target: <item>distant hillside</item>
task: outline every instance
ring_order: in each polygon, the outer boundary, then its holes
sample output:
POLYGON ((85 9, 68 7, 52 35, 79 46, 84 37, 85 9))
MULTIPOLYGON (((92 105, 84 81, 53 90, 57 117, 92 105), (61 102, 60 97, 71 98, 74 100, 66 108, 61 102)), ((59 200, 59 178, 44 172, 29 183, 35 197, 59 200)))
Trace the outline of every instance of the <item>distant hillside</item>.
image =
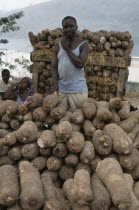
MULTIPOLYGON (((28 32, 31 31, 35 34, 40 32, 46 28, 53 29, 61 26, 61 21, 65 16, 70 15, 74 16, 77 20, 79 26, 79 30, 86 28, 93 31, 97 31, 103 29, 107 30, 126 31, 128 30, 130 32, 134 39, 138 39, 139 33, 139 1, 137 0, 127 1, 129 0, 115 0, 117 1, 109 0, 106 1, 102 0, 86 0, 88 1, 82 0, 52 0, 52 1, 24 8, 24 17, 19 20, 17 24, 21 26, 21 31, 8 33, 5 35, 11 38, 28 38, 28 32)), ((9 13, 4 13, 2 11, 1 15, 7 16, 9 13)), ((10 13, 17 12, 22 10, 17 10, 10 13)))

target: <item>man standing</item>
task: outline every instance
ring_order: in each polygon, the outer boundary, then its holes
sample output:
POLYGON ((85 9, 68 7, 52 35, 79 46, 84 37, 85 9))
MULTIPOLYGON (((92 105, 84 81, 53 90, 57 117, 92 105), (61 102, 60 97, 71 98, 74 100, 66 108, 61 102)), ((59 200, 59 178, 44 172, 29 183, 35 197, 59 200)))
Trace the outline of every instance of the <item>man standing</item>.
POLYGON ((4 100, 4 94, 7 89, 11 86, 12 82, 10 80, 9 82, 10 75, 10 71, 7 69, 3 69, 2 72, 2 80, 0 82, 0 99, 4 100))
POLYGON ((63 37, 61 41, 55 45, 53 53, 53 56, 51 69, 54 86, 53 92, 56 91, 66 99, 70 106, 73 111, 81 107, 83 102, 88 98, 88 91, 85 78, 84 75, 84 68, 88 55, 89 51, 89 47, 87 42, 82 40, 76 36, 77 24, 76 20, 73 16, 68 16, 63 19, 62 23, 63 29, 63 37))

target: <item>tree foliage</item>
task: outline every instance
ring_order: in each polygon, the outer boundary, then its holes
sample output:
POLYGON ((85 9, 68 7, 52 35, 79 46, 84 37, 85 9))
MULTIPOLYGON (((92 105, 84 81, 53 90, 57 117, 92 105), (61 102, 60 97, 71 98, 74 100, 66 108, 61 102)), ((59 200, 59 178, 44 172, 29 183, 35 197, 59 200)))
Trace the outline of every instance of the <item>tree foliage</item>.
MULTIPOLYGON (((16 31, 20 29, 20 26, 15 25, 17 24, 16 20, 21 18, 21 16, 22 18, 24 14, 22 10, 21 12, 18 12, 8 16, 9 17, 4 17, 0 18, 0 35, 2 35, 4 33, 12 31, 16 31)), ((8 42, 8 40, 6 39, 0 39, 0 43, 7 44, 8 42)))
MULTIPOLYGON (((3 34, 7 33, 11 31, 15 31, 20 30, 20 26, 18 26, 16 20, 17 20, 24 16, 24 14, 22 10, 21 12, 13 13, 14 14, 7 16, 9 17, 1 17, 0 20, 0 37, 3 34)), ((10 69, 15 69, 16 67, 17 66, 8 63, 3 60, 2 57, 3 56, 5 55, 3 51, 0 51, 0 65, 3 66, 8 67, 10 69)), ((0 39, 0 44, 7 44, 8 42, 8 40, 6 39, 0 39)), ((22 65, 21 63, 20 65, 22 65)))

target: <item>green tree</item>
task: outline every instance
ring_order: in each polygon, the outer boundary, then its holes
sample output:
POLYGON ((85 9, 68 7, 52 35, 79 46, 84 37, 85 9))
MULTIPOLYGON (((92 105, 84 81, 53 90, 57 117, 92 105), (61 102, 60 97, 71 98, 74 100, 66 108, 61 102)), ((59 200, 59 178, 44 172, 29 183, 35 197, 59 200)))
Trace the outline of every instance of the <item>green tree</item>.
MULTIPOLYGON (((7 16, 9 17, 1 17, 0 20, 0 36, 5 33, 12 31, 16 31, 20 29, 20 26, 17 26, 17 24, 16 20, 20 19, 24 14, 22 10, 21 12, 13 13, 14 14, 7 16)), ((8 66, 8 63, 4 62, 2 59, 2 55, 4 55, 4 52, 2 51, 0 51, 0 65, 3 65, 8 66)), ((7 44, 8 42, 8 40, 6 39, 0 39, 0 44, 7 44)))

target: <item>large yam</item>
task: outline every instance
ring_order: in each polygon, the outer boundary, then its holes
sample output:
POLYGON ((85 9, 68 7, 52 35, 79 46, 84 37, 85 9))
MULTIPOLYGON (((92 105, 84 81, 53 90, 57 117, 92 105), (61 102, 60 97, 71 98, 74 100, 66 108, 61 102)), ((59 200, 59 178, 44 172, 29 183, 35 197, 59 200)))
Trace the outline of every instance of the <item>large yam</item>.
POLYGON ((40 147, 43 148, 54 147, 56 145, 57 141, 57 139, 54 131, 48 130, 44 130, 40 136, 37 142, 40 147))
POLYGON ((7 207, 12 206, 15 204, 18 199, 19 195, 19 188, 18 177, 16 169, 13 166, 7 165, 0 167, 0 205, 2 205, 7 207))
POLYGON ((91 202, 93 198, 90 182, 91 180, 90 175, 88 171, 84 169, 79 169, 81 170, 77 170, 74 176, 73 184, 71 190, 71 194, 72 198, 77 204, 82 206, 86 204, 86 203, 90 203, 91 202))
POLYGON ((118 161, 113 158, 107 158, 102 161, 99 162, 97 167, 96 172, 100 179, 104 184, 108 190, 111 196, 113 202, 116 207, 120 210, 124 210, 131 209, 131 200, 130 191, 127 186, 125 181, 122 169, 118 161))
POLYGON ((42 190, 42 184, 41 184, 39 172, 27 161, 22 161, 19 166, 20 182, 21 189, 20 200, 21 205, 23 209, 28 210, 39 210, 42 206, 44 203, 44 196, 42 190))
POLYGON ((85 141, 83 134, 77 131, 73 131, 71 135, 66 143, 67 149, 72 153, 78 153, 82 151, 84 147, 85 141))
POLYGON ((113 141, 113 148, 115 151, 116 152, 120 154, 127 154, 125 155, 132 153, 133 149, 133 142, 132 140, 122 128, 115 124, 111 123, 107 125, 106 125, 104 129, 104 134, 110 136, 113 141))
POLYGON ((111 199, 110 195, 108 191, 99 178, 96 173, 94 173, 91 180, 92 191, 93 195, 93 200, 91 204, 91 210, 108 210, 111 204, 111 199))
POLYGON ((27 143, 32 142, 37 140, 38 132, 38 131, 37 127, 34 122, 30 121, 26 121, 16 132, 16 136, 19 142, 23 143, 27 143))
POLYGON ((49 174, 44 173, 44 174, 41 175, 41 181, 43 189, 44 196, 45 200, 44 208, 42 209, 47 210, 52 210, 56 209, 59 210, 63 210, 62 206, 61 205, 59 198, 58 200, 58 195, 56 189, 53 184, 52 181, 52 180, 49 174))

